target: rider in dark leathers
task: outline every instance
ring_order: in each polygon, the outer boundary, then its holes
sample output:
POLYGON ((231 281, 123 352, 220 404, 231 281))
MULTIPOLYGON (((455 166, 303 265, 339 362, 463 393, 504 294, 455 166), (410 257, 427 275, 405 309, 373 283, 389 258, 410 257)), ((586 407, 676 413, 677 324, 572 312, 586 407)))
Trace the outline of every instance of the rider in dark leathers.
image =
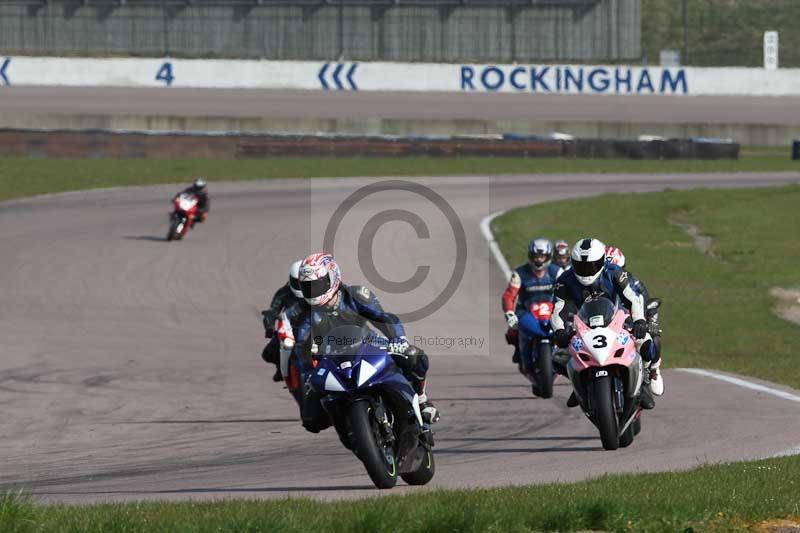
POLYGON ((303 299, 299 284, 298 274, 301 261, 296 261, 289 266, 289 280, 274 293, 269 308, 261 312, 265 334, 265 338, 270 340, 262 352, 262 358, 268 363, 273 364, 277 367, 272 380, 278 382, 290 376, 283 376, 280 366, 280 345, 287 337, 286 333, 276 334, 276 323, 282 318, 282 314, 292 308, 291 313, 285 317, 282 327, 285 331, 288 325, 288 333, 293 332, 293 326, 299 325, 301 316, 308 312, 309 307, 303 299))
POLYGON ((204 222, 208 215, 210 208, 210 203, 207 185, 206 181, 203 178, 197 177, 189 187, 176 194, 175 198, 184 193, 195 195, 198 199, 198 213, 195 222, 204 222))
MULTIPOLYGON (((311 311, 297 328, 295 349, 292 355, 293 361, 298 367, 302 376, 307 376, 311 369, 311 359, 326 333, 336 328, 349 325, 361 326, 370 323, 389 340, 388 351, 419 396, 420 409, 424 422, 433 423, 439 419, 438 410, 426 396, 425 379, 428 369, 428 357, 422 350, 408 345, 402 323, 396 315, 384 311, 376 296, 365 286, 348 286, 341 283, 338 267, 330 254, 313 254, 304 260, 300 270, 300 284, 307 302, 311 304, 311 311)), ((318 393, 310 388, 306 391, 302 409, 303 426, 308 430, 316 433, 330 426, 330 421, 321 406, 318 393)))
MULTIPOLYGON (((656 379, 662 380, 658 369, 660 365, 659 355, 654 348, 645 315, 644 299, 631 282, 631 278, 628 272, 613 264, 606 261, 605 246, 599 240, 586 238, 579 240, 575 245, 572 252, 572 262, 573 268, 563 273, 558 279, 555 291, 555 306, 551 324, 554 330, 554 341, 560 347, 566 347, 574 332, 565 329, 569 308, 578 309, 587 298, 601 294, 621 303, 630 313, 633 321, 632 332, 638 351, 649 368, 657 374, 656 379)), ((654 407, 650 382, 642 388, 641 404, 643 408, 650 409, 654 407)), ((568 402, 569 406, 578 405, 573 393, 568 402)), ((663 393, 663 380, 659 385, 658 394, 663 393)))

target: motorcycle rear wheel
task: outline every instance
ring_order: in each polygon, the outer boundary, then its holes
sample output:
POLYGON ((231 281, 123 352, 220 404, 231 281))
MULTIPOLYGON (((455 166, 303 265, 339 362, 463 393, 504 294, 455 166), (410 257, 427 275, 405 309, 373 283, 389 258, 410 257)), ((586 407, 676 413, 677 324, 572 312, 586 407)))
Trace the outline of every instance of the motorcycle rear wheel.
POLYGON ((594 421, 600 433, 602 445, 605 450, 615 450, 619 448, 620 444, 618 433, 618 421, 612 394, 612 376, 603 376, 595 379, 592 385, 592 405, 594 413, 594 421))
POLYGON ((384 448, 374 411, 367 401, 357 401, 350 406, 348 416, 352 430, 354 443, 357 453, 374 485, 380 489, 386 489, 394 487, 397 481, 397 472, 396 461, 393 454, 388 458, 384 448))
POLYGON ((428 450, 426 460, 424 460, 418 470, 409 473, 401 474, 401 478, 409 485, 424 485, 431 481, 435 473, 435 462, 432 450, 428 450))

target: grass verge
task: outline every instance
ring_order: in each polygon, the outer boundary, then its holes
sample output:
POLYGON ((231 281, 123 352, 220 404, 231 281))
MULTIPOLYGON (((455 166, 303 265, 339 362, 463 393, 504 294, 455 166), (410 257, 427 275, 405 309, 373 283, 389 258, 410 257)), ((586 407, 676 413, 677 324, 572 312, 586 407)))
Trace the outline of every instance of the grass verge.
POLYGON ((440 491, 346 503, 325 503, 302 499, 271 501, 233 500, 208 503, 155 503, 107 504, 89 506, 37 505, 27 499, 12 495, 0 499, 0 530, 7 533, 18 532, 79 531, 83 532, 264 531, 331 531, 454 532, 578 530, 629 531, 720 531, 743 530, 770 518, 790 518, 799 516, 797 492, 800 485, 800 457, 783 457, 755 462, 708 466, 687 472, 606 476, 598 479, 570 484, 463 491, 440 491))
POLYGON ((663 298, 664 359, 667 366, 687 366, 719 369, 756 377, 800 388, 800 370, 796 363, 795 348, 790 339, 797 338, 800 328, 775 316, 773 309, 776 302, 769 292, 772 287, 800 287, 800 247, 795 245, 797 229, 800 225, 800 186, 757 189, 670 191, 646 194, 605 195, 597 198, 551 203, 514 210, 495 220, 493 226, 502 249, 513 265, 524 262, 527 240, 537 235, 574 240, 589 234, 622 249, 627 257, 629 269, 646 283, 652 295, 663 298), (677 224, 692 224, 711 239, 711 255, 700 253, 689 235, 677 224))
POLYGON ((621 173, 722 172, 800 170, 800 164, 789 159, 788 150, 785 155, 754 149, 743 153, 742 159, 713 161, 685 160, 660 161, 615 159, 570 159, 552 158, 532 159, 510 158, 435 158, 429 157, 383 158, 276 157, 264 159, 229 160, 191 159, 150 160, 132 159, 58 159, 0 158, 0 200, 50 193, 93 188, 185 182, 195 175, 201 175, 211 180, 243 180, 269 178, 347 177, 366 176, 483 175, 548 173, 621 173))

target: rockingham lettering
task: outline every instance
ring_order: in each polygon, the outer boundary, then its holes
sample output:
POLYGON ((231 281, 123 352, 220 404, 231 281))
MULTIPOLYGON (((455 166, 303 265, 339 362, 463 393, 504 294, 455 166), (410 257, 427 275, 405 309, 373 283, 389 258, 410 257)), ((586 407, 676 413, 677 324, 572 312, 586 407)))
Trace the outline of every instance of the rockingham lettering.
POLYGON ((460 87, 462 91, 496 92, 501 91, 542 93, 603 94, 690 94, 689 82, 686 70, 681 68, 673 69, 638 67, 566 66, 462 65, 460 71, 460 87))

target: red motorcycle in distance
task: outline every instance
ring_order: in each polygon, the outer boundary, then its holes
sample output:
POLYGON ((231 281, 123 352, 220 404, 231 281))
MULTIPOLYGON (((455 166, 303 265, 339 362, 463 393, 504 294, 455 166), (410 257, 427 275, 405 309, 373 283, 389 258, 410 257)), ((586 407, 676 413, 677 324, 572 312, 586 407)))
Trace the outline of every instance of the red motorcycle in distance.
POLYGON ((198 206, 199 201, 198 197, 192 194, 184 192, 178 195, 173 201, 174 209, 170 216, 170 224, 167 236, 167 241, 180 240, 194 224, 197 216, 198 206))

